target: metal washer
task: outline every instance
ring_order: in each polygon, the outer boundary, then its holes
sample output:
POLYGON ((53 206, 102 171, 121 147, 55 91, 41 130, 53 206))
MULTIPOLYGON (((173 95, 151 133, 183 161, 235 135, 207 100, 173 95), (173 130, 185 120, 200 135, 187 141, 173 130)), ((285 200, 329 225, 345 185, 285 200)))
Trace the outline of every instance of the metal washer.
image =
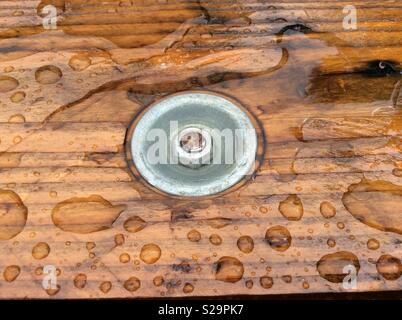
POLYGON ((133 131, 130 145, 132 160, 139 174, 152 186, 166 193, 177 196, 192 197, 206 196, 219 193, 233 186, 249 174, 253 173, 257 148, 257 135, 252 122, 246 113, 234 101, 221 95, 213 93, 189 91, 168 96, 152 105, 148 109, 137 122, 133 131), (187 167, 175 162, 170 151, 174 143, 170 140, 170 136, 177 136, 177 132, 171 132, 171 122, 177 122, 179 131, 189 127, 209 128, 218 131, 228 129, 234 132, 246 132, 245 136, 241 134, 240 142, 243 146, 241 156, 230 163, 214 163, 215 156, 225 158, 224 154, 225 140, 211 132, 212 139, 214 138, 212 163, 204 165, 196 169, 187 167), (166 149, 160 148, 158 155, 165 154, 168 159, 167 163, 151 161, 150 151, 155 149, 155 132, 164 132, 166 136, 166 149), (219 138, 222 144, 216 143, 219 138))

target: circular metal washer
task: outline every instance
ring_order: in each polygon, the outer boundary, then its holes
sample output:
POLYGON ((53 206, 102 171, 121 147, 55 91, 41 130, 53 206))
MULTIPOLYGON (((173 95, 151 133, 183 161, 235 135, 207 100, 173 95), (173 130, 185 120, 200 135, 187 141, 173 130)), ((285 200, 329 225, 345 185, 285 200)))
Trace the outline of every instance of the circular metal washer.
POLYGON ((233 186, 246 176, 253 173, 257 149, 257 135, 252 122, 248 116, 236 102, 221 95, 213 93, 189 91, 169 96, 151 105, 135 123, 130 144, 132 160, 139 174, 152 186, 170 195, 194 197, 212 195, 223 191, 233 186), (201 166, 191 166, 180 164, 180 158, 171 152, 177 148, 178 142, 172 138, 182 136, 181 132, 185 132, 190 128, 196 128, 207 131, 212 140, 211 147, 212 157, 199 157, 203 159, 211 158, 209 162, 201 166), (232 140, 225 134, 232 133, 232 140))

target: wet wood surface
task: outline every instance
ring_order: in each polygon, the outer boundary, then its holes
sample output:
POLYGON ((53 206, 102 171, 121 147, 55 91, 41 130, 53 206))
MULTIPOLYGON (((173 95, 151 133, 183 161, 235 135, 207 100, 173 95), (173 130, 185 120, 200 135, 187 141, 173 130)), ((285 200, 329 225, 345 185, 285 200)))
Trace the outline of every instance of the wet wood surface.
POLYGON ((354 1, 358 17, 356 30, 345 30, 343 7, 351 3, 339 1, 182 1, 178 0, 88 1, 29 1, 0 1, 0 246, 0 298, 88 298, 209 296, 400 290, 402 286, 402 179, 401 137, 402 131, 402 1, 354 1), (131 172, 126 156, 126 134, 134 117, 148 105, 169 94, 186 90, 209 90, 235 98, 258 119, 263 154, 260 167, 246 184, 232 192, 202 200, 174 199, 151 190, 131 172), (53 4, 58 10, 57 30, 47 30, 42 27, 42 8, 53 4), (349 290, 343 286, 346 265, 354 266, 357 273, 357 289, 349 290), (47 265, 57 268, 57 289, 44 290, 42 283, 47 274, 47 265))

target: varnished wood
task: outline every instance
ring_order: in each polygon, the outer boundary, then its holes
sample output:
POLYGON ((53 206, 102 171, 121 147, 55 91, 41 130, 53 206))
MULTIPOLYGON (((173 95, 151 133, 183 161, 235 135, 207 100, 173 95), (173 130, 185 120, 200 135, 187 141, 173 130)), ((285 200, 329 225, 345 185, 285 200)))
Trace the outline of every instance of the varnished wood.
POLYGON ((358 14, 358 30, 342 29, 344 1, 179 1, 135 0, 131 1, 24 0, 0 2, 0 270, 0 298, 84 298, 206 296, 347 292, 339 281, 338 268, 331 263, 334 254, 358 268, 358 291, 389 291, 401 289, 402 255, 402 172, 401 145, 402 123, 402 3, 398 1, 354 1, 358 14), (259 137, 260 165, 254 175, 229 193, 204 199, 176 199, 152 190, 134 173, 126 147, 132 122, 146 107, 164 96, 186 90, 206 90, 226 95, 238 101, 256 118, 259 137), (43 30, 40 11, 47 4, 55 4, 59 13, 58 30, 43 30), (47 264, 58 268, 58 290, 46 290, 42 288, 43 269, 47 264), (289 234, 292 242, 276 244, 271 238, 285 229, 289 234))

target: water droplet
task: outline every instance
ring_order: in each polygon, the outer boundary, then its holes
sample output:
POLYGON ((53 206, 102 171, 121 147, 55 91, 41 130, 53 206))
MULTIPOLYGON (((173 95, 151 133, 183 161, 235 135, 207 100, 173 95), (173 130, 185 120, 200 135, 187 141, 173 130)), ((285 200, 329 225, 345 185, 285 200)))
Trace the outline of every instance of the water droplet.
POLYGON ((154 286, 158 287, 163 285, 164 281, 163 277, 161 276, 156 276, 153 280, 153 282, 154 286))
POLYGON ((321 203, 320 207, 320 211, 323 217, 327 219, 332 218, 336 215, 336 211, 335 207, 329 202, 325 201, 321 203))
POLYGON ((219 246, 222 242, 222 238, 217 234, 212 234, 209 238, 210 243, 217 246, 218 244, 219 246))
POLYGON ((356 275, 360 269, 360 264, 358 258, 353 253, 345 251, 340 251, 335 253, 324 255, 317 263, 317 270, 322 278, 334 283, 341 283, 344 279, 347 274, 343 271, 345 266, 352 265, 356 268, 356 275))
POLYGON ((234 257, 224 256, 219 259, 216 263, 216 268, 215 279, 219 281, 234 283, 242 279, 244 272, 244 267, 241 261, 234 257))
POLYGON ((402 177, 402 169, 396 168, 395 168, 392 173, 397 177, 402 177))
POLYGON ((19 84, 18 80, 15 79, 15 78, 7 76, 0 76, 0 93, 8 92, 13 90, 17 88, 19 84))
POLYGON ((35 78, 38 83, 43 84, 52 84, 57 82, 61 79, 62 75, 62 71, 58 67, 51 65, 46 65, 48 66, 43 66, 36 70, 35 74, 35 78))
POLYGON ((50 288, 45 290, 46 292, 49 296, 53 296, 57 294, 60 290, 61 289, 60 285, 56 285, 56 288, 50 288))
POLYGON ((250 280, 250 279, 246 281, 245 284, 246 288, 251 289, 252 289, 254 284, 252 280, 250 280))
POLYGON ((114 238, 115 245, 117 246, 121 246, 125 243, 125 239, 123 234, 116 234, 114 238))
POLYGON ((284 275, 282 276, 281 277, 282 281, 284 281, 286 283, 291 283, 292 281, 292 276, 290 275, 284 275))
POLYGON ((5 73, 8 73, 14 71, 14 67, 12 66, 7 66, 3 69, 5 73))
POLYGON ((380 242, 377 240, 372 238, 367 241, 367 248, 370 250, 375 250, 379 249, 380 245, 380 242))
POLYGON ((330 237, 327 241, 327 244, 330 248, 331 246, 331 248, 336 246, 336 242, 335 239, 331 238, 330 237))
POLYGON ((147 223, 142 219, 138 216, 134 216, 129 218, 124 222, 124 228, 127 232, 134 233, 138 232, 142 230, 146 227, 147 223))
POLYGON ((387 280, 394 281, 398 279, 402 274, 402 265, 400 259, 397 258, 391 255, 385 254, 387 255, 382 255, 378 260, 376 264, 376 267, 379 274, 387 280))
POLYGON ((345 224, 342 222, 338 222, 337 225, 338 229, 342 229, 341 230, 345 228, 345 224))
POLYGON ((28 213, 27 209, 20 198, 15 192, 8 190, 0 190, 0 240, 8 240, 14 237, 18 234, 24 229, 27 219, 28 213))
POLYGON ((78 71, 82 71, 89 67, 91 65, 91 61, 89 57, 88 57, 84 54, 77 54, 73 56, 72 56, 69 61, 69 65, 73 70, 78 71))
POLYGON ((188 240, 192 242, 196 242, 200 241, 201 237, 201 236, 200 232, 194 229, 192 230, 190 230, 187 235, 188 240))
POLYGON ((112 286, 112 283, 109 281, 105 281, 100 284, 99 288, 102 292, 106 294, 107 293, 111 290, 112 286))
POLYGON ((303 289, 307 289, 306 290, 310 288, 310 284, 306 281, 303 281, 302 285, 303 289))
POLYGON ((155 244, 147 244, 143 246, 140 253, 140 259, 146 263, 148 264, 152 264, 158 261, 161 255, 161 250, 159 246, 155 244))
POLYGON ((22 142, 22 137, 20 136, 15 136, 13 139, 13 143, 16 144, 18 144, 22 142))
POLYGON ((264 276, 260 277, 260 283, 261 287, 265 289, 269 289, 273 286, 274 282, 272 277, 267 276, 264 276))
POLYGON ((10 282, 14 281, 19 275, 20 273, 20 267, 16 265, 12 265, 6 267, 3 273, 3 278, 4 276, 5 281, 10 282))
POLYGON ((281 252, 285 251, 290 247, 292 240, 292 238, 290 232, 285 227, 281 226, 275 226, 268 229, 267 230, 265 235, 265 239, 270 246, 275 250, 281 252))
POLYGON ((77 274, 74 278, 74 286, 79 289, 83 289, 86 285, 87 281, 87 277, 86 274, 80 273, 81 274, 77 274))
POLYGON ((252 252, 254 248, 254 243, 253 239, 249 236, 245 235, 240 237, 237 242, 237 247, 238 245, 239 250, 246 254, 252 252))
POLYGON ((35 259, 40 260, 45 258, 49 255, 50 251, 50 248, 48 244, 44 242, 40 242, 34 246, 32 250, 32 255, 35 259))
POLYGON ((134 292, 138 290, 140 288, 141 284, 140 280, 137 278, 133 276, 134 277, 131 277, 124 282, 124 285, 123 285, 126 290, 130 292, 134 292))
POLYGON ((97 245, 93 242, 87 242, 86 245, 87 250, 89 251, 95 248, 96 246, 97 245))
POLYGON ((228 218, 212 218, 210 219, 206 219, 206 223, 211 227, 213 228, 220 229, 225 227, 230 224, 231 224, 232 220, 228 218))
POLYGON ((25 92, 21 91, 17 91, 19 92, 15 92, 10 98, 11 102, 16 103, 18 103, 24 100, 26 96, 25 92))
POLYGON ((119 256, 119 261, 122 263, 128 263, 130 260, 130 255, 128 253, 124 253, 119 256))
POLYGON ((304 211, 302 203, 300 199, 297 195, 289 195, 286 199, 280 202, 279 206, 279 210, 282 215, 287 219, 291 221, 297 221, 301 219, 304 213, 304 211))
POLYGON ((386 181, 377 180, 377 181, 362 180, 360 183, 351 185, 343 196, 342 201, 346 208, 352 216, 361 222, 371 227, 384 231, 394 232, 402 235, 402 219, 400 218, 402 213, 402 187, 386 181))
POLYGON ((194 286, 190 283, 185 283, 183 287, 183 293, 188 294, 193 292, 194 290, 194 286))
POLYGON ((113 205, 102 197, 97 195, 93 195, 87 198, 73 198, 63 201, 56 205, 52 211, 52 218, 53 222, 56 226, 64 231, 66 231, 84 234, 95 232, 111 228, 114 222, 125 209, 126 205, 113 205))

